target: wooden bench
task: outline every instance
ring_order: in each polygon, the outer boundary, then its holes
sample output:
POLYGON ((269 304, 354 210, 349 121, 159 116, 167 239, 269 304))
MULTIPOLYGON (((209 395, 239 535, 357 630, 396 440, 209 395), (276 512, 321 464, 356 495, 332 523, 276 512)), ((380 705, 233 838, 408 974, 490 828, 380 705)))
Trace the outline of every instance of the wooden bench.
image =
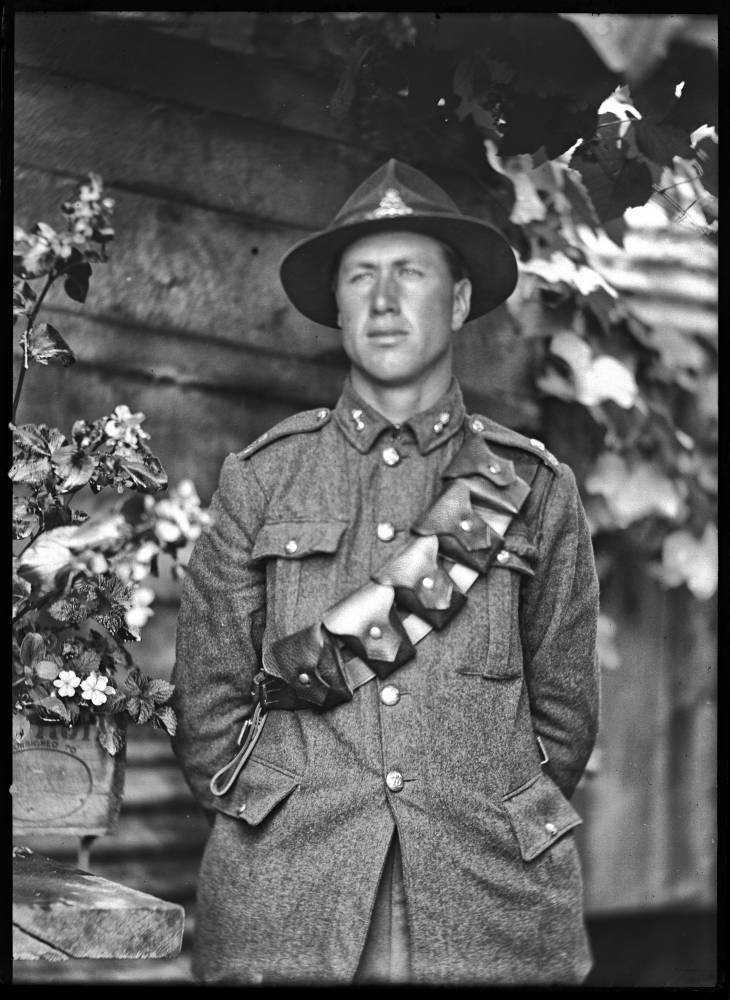
POLYGON ((15 960, 31 959, 57 961, 75 958, 98 959, 142 959, 166 958, 179 954, 182 944, 185 912, 183 907, 35 853, 17 853, 13 859, 13 955, 15 960))

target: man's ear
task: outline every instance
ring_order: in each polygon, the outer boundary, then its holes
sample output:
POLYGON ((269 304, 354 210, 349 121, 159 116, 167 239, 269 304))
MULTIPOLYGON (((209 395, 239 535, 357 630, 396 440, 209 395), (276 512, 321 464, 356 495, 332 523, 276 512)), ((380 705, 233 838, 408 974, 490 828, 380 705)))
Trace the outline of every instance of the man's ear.
POLYGON ((466 277, 456 282, 454 286, 452 312, 452 330, 457 331, 463 326, 469 313, 471 304, 471 293, 472 289, 471 282, 466 277))

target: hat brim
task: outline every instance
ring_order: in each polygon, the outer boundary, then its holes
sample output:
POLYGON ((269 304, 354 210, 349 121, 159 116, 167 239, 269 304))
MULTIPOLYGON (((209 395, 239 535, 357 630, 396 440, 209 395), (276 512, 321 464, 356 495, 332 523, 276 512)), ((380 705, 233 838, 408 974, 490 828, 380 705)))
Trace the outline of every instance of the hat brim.
POLYGON ((327 230, 304 239, 287 252, 280 265, 280 279, 289 299, 303 315, 321 325, 337 328, 337 309, 332 289, 335 266, 346 247, 359 238, 381 231, 408 231, 430 236, 450 246, 461 259, 467 269, 472 286, 471 308, 467 320, 472 320, 489 312, 508 298, 516 287, 518 272, 515 255, 510 245, 498 230, 481 220, 468 216, 435 215, 413 215, 367 220, 327 230))

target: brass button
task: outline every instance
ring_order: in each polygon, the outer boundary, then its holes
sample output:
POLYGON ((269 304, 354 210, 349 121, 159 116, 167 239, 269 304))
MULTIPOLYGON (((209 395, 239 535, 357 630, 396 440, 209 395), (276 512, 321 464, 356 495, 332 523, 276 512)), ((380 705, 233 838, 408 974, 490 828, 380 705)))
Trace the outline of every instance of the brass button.
POLYGON ((504 565, 508 562, 510 557, 508 551, 502 550, 496 555, 497 562, 504 565))
POLYGON ((491 464, 487 467, 489 472, 494 475, 500 473, 501 469, 500 465, 495 464, 491 464))
POLYGON ((380 699, 383 704, 389 706, 393 706, 399 702, 400 698, 400 693, 398 688, 394 685, 388 684, 380 691, 380 699))
POLYGON ((285 545, 285 551, 289 554, 293 554, 297 551, 298 547, 298 542, 294 539, 290 539, 285 545))
POLYGON ((317 415, 317 419, 321 421, 325 419, 328 415, 329 411, 323 407, 322 409, 318 410, 317 415))
POLYGON ((440 422, 445 425, 449 422, 451 414, 447 411, 443 411, 439 417, 440 422))
POLYGON ((473 526, 471 521, 467 519, 460 521, 459 525, 462 530, 467 533, 471 531, 473 526))
POLYGON ((427 576, 422 579, 421 584, 424 589, 428 590, 432 590, 435 585, 435 580, 431 577, 427 576))
POLYGON ((381 541, 388 542, 394 539, 395 533, 395 529, 391 522, 379 522, 376 529, 377 536, 381 541))
POLYGON ((382 450, 382 458, 386 465, 391 466, 397 465, 401 459, 400 453, 392 446, 388 446, 382 450))
POLYGON ((544 824, 546 832, 551 836, 554 836, 557 832, 557 828, 555 824, 549 821, 544 824))
POLYGON ((394 792, 398 792, 402 790, 404 786, 404 780, 402 774, 398 771, 389 771, 386 776, 386 784, 389 789, 394 792))
POLYGON ((369 634, 371 638, 376 639, 376 640, 382 637, 382 631, 377 625, 373 625, 369 630, 369 634))
POLYGON ((311 677, 305 672, 303 672, 298 675, 298 680, 302 685, 307 686, 311 683, 311 677))
POLYGON ((437 421, 433 426, 433 431, 438 434, 442 433, 444 429, 444 425, 442 421, 437 421))
POLYGON ((470 424, 472 431, 477 433, 481 433, 485 429, 485 425, 483 421, 477 418, 473 418, 470 424))

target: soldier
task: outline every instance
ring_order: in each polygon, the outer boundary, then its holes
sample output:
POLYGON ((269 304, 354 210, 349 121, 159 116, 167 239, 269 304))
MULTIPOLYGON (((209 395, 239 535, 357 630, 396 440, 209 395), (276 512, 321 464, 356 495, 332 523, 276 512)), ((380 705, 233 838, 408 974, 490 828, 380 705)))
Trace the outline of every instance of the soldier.
POLYGON ((596 632, 598 590, 590 537, 572 472, 542 445, 483 416, 467 414, 451 367, 454 336, 464 323, 486 313, 510 296, 518 277, 513 251, 496 228, 461 213, 446 193, 420 172, 392 159, 359 185, 327 229, 298 243, 281 262, 281 280, 290 300, 307 318, 340 330, 351 371, 334 410, 323 407, 290 417, 224 462, 213 504, 215 526, 196 543, 180 608, 174 684, 179 726, 174 746, 190 786, 213 823, 199 874, 193 973, 204 983, 578 984, 591 968, 582 907, 582 879, 573 833, 581 819, 569 801, 595 742, 598 707, 596 632))

